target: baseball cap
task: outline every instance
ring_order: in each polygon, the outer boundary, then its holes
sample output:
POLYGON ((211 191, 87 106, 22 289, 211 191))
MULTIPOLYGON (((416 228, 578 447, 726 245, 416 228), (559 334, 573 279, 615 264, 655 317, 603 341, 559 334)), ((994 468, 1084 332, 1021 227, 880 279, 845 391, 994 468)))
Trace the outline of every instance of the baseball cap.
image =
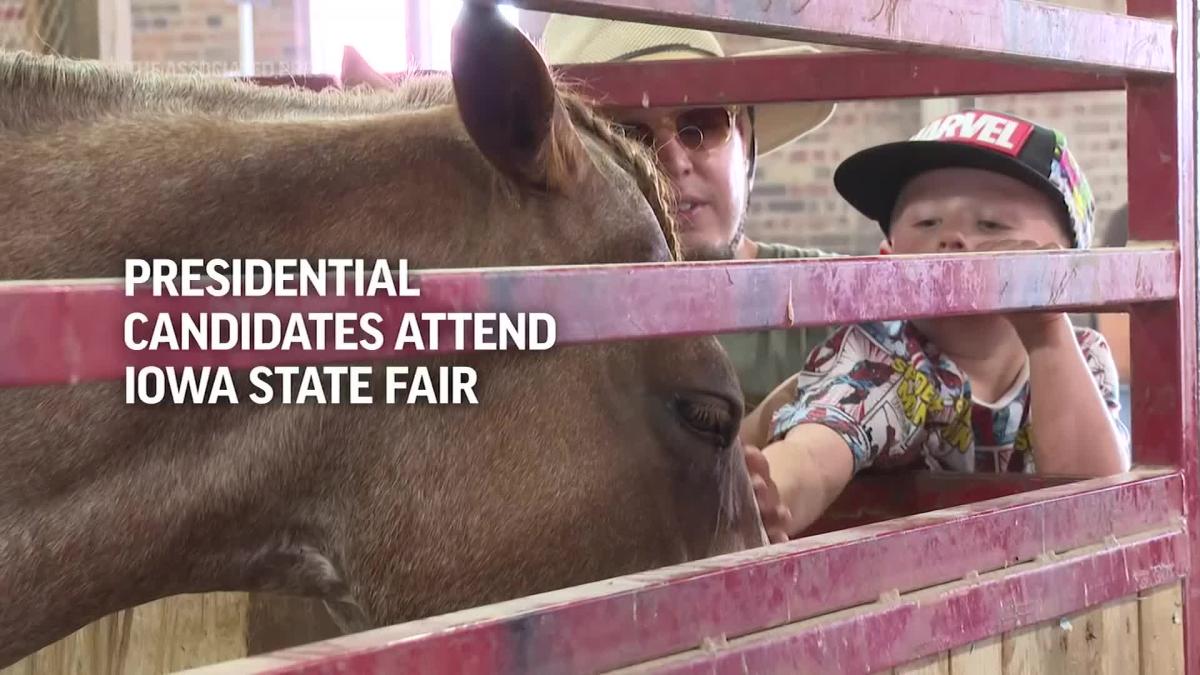
POLYGON ((1095 202, 1086 178, 1068 148, 1065 136, 1058 131, 1018 117, 997 112, 973 109, 953 113, 932 121, 907 141, 884 144, 861 151, 843 161, 834 173, 834 184, 839 193, 860 212, 879 223, 886 234, 895 204, 904 186, 919 174, 936 169, 958 167, 993 171, 1021 181, 1043 192, 1063 208, 1061 214, 1074 248, 1085 249, 1091 245, 1094 230, 1095 202))

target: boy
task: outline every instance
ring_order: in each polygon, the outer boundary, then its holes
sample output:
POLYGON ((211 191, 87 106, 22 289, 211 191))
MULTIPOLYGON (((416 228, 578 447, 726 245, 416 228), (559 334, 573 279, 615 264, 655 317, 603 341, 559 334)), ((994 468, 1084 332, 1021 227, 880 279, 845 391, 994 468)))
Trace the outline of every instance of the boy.
MULTIPOLYGON (((1065 314, 1056 312, 889 321, 842 327, 811 354, 804 370, 780 386, 747 420, 741 431, 765 523, 773 542, 797 535, 817 518, 857 472, 922 468, 955 471, 1014 471, 1096 476, 1120 473, 1131 466, 1127 431, 1119 420, 1117 369, 1105 340, 1097 331, 1073 328, 1065 314)), ((880 224, 887 238, 882 253, 919 254, 1088 247, 1093 230, 1094 201, 1060 133, 1018 118, 986 111, 964 111, 934 121, 909 141, 872 147, 845 160, 834 175, 836 188, 853 206, 880 224)))

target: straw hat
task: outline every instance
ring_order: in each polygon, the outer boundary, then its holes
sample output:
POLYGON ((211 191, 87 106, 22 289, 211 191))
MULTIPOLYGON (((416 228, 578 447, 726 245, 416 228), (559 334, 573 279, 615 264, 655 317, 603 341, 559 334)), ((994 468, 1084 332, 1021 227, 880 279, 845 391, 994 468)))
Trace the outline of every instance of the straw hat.
MULTIPOLYGON (((569 15, 553 14, 545 25, 542 38, 542 51, 552 65, 623 61, 639 61, 726 57, 715 35, 710 32, 669 26, 631 23, 569 15)), ((755 105, 755 130, 759 156, 765 155, 819 128, 830 118, 835 108, 833 102, 799 102, 755 105)), ((797 45, 778 49, 739 53, 734 56, 779 56, 805 53, 814 54, 820 50, 808 45, 797 45)))

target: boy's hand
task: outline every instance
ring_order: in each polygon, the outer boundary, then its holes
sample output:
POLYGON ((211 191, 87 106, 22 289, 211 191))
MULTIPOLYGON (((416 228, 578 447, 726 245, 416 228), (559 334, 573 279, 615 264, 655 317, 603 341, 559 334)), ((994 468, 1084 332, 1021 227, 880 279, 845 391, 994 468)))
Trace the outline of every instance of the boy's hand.
POLYGON ((770 467, 766 457, 759 448, 749 444, 743 444, 746 464, 750 474, 754 491, 764 528, 771 544, 788 542, 788 525, 791 519, 791 513, 783 503, 777 487, 770 475, 770 467))
MULTIPOLYGON (((1005 315, 1013 326, 1021 340, 1027 347, 1043 342, 1048 334, 1065 321, 1066 313, 1050 311, 1052 312, 1022 312, 1005 315)), ((1006 239, 980 243, 972 252, 1018 251, 1033 250, 1062 250, 1062 246, 1056 243, 1040 244, 1030 240, 1006 239)))

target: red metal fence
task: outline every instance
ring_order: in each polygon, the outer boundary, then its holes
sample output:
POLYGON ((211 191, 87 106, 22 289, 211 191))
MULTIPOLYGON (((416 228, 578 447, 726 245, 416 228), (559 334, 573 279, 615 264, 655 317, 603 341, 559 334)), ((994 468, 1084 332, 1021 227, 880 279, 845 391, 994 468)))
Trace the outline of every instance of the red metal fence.
MULTIPOLYGON (((280 654, 256 662, 279 673, 404 670, 494 672, 603 670, 649 661, 664 672, 855 672, 887 667, 1184 577, 1187 671, 1200 673, 1200 603, 1190 562, 1197 551, 1195 185, 1194 5, 1185 1, 1128 0, 1128 17, 1017 0, 815 1, 699 4, 686 0, 523 0, 519 7, 901 52, 628 64, 581 64, 562 68, 611 105, 750 103, 1125 89, 1127 96, 1131 251, 1062 254, 1045 258, 1006 254, 955 260, 934 258, 703 265, 635 272, 612 270, 629 305, 590 307, 585 333, 611 338, 775 327, 1032 307, 1129 309, 1132 327, 1134 452, 1136 464, 1164 466, 1110 479, 1045 487, 1032 478, 1017 479, 1028 491, 979 503, 813 536, 786 545, 418 622, 280 654), (1106 537, 1113 543, 1104 550, 1073 554, 1019 573, 934 592, 839 621, 800 621, 875 600, 882 588, 902 593, 944 583, 966 572, 1026 562, 1106 537), (892 285, 889 293, 864 292, 840 303, 830 302, 829 285, 850 281, 892 285), (696 313, 674 317, 642 291, 664 283, 696 313), (986 279, 981 285, 942 284, 957 291, 943 298, 921 293, 924 280, 935 278, 986 279), (1055 280, 1082 272, 1088 277, 1070 285, 1075 297, 1060 296, 1055 280), (728 322, 733 305, 750 309, 737 327, 728 322)), ((979 490, 978 479, 964 478, 940 497, 979 490)), ((559 293, 583 280, 555 279, 559 293)))
POLYGON ((1179 578, 1189 572, 1188 538, 1177 526, 1183 512, 1181 476, 1165 471, 1083 482, 797 540, 785 544, 460 612, 202 669, 202 673, 265 672, 284 674, 421 672, 512 673, 598 672, 678 654, 670 669, 686 672, 761 672, 852 673, 885 668, 936 650, 944 650, 1179 578), (882 588, 900 595, 965 577, 961 570, 986 570, 1030 560, 1110 536, 1114 545, 1095 555, 1068 555, 1016 577, 975 584, 882 607, 887 611, 832 623, 806 624, 800 620, 879 600, 882 588))
MULTIPOLYGON (((1179 281, 1176 252, 1163 249, 1126 252, 1099 250, 1083 253, 1012 253, 972 256, 933 256, 908 260, 896 258, 665 264, 633 264, 581 267, 412 272, 408 277, 421 288, 421 297, 177 297, 127 296, 119 279, 67 284, 20 282, 0 286, 0 316, 5 316, 8 328, 0 337, 0 386, 70 383, 120 378, 126 366, 207 366, 298 365, 361 360, 361 353, 329 351, 251 352, 151 351, 130 353, 124 346, 123 318, 134 311, 148 315, 214 312, 378 312, 384 316, 383 333, 396 334, 401 317, 408 312, 546 312, 556 318, 558 344, 728 332, 886 319, 1008 311, 1031 307, 1067 309, 1175 299, 1179 281), (855 294, 836 293, 837 287, 861 289, 855 294), (937 295, 927 292, 934 284, 943 289, 937 295)), ((451 340, 442 340, 443 352, 455 352, 451 340)), ((386 347, 372 354, 390 356, 398 353, 386 347)))
MULTIPOLYGON (((887 667, 1183 577, 1188 671, 1200 673, 1200 590, 1190 564, 1200 549, 1197 460, 1195 154, 1195 4, 1186 0, 1128 0, 1128 16, 1053 6, 1031 0, 829 0, 698 3, 691 0, 519 0, 519 7, 901 52, 669 63, 573 66, 567 69, 609 102, 658 105, 927 96, 1125 89, 1127 98, 1131 250, 973 256, 718 263, 422 273, 419 306, 395 298, 396 311, 436 307, 467 311, 550 311, 559 319, 561 343, 612 340, 1025 308, 1129 309, 1132 333, 1134 462, 1143 468, 1119 477, 1047 486, 1030 477, 1017 494, 809 537, 782 545, 419 621, 212 668, 211 672, 250 668, 281 672, 551 672, 612 669, 665 657, 656 665, 669 672, 763 672, 785 667, 811 672, 847 672, 887 667), (1032 563, 1027 569, 880 605, 878 612, 815 623, 803 619, 877 600, 882 590, 906 593, 962 578, 965 572, 1032 563), (867 291, 833 302, 833 285, 862 285, 867 291), (949 295, 924 293, 925 281, 936 278, 949 295), (1105 537, 1111 545, 1079 553, 1070 550, 1105 537), (600 300, 584 306, 583 293, 600 300)), ((117 283, 89 285, 13 284, 0 288, 0 313, 10 327, 0 339, 0 386, 116 378, 127 359, 118 341, 120 318, 138 302, 159 311, 158 299, 124 298, 117 283), (91 336, 87 352, 70 351, 78 335, 91 336)), ((332 303, 331 299, 262 299, 277 311, 332 303)), ((195 356, 179 355, 170 365, 202 365, 195 356)), ((188 300, 175 300, 171 310, 185 311, 188 300)))

